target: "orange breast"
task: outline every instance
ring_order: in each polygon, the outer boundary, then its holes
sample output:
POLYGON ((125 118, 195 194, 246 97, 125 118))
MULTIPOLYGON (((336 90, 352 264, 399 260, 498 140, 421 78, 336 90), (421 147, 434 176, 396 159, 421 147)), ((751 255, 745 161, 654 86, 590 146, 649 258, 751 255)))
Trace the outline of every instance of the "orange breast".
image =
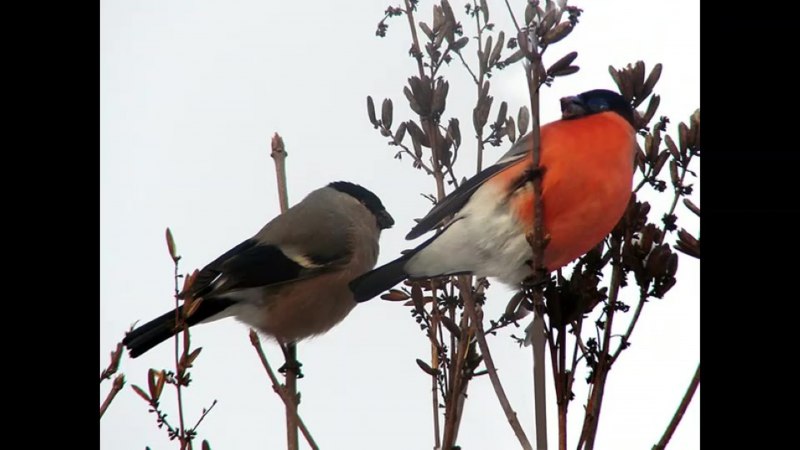
MULTIPOLYGON (((628 122, 615 113, 606 112, 575 120, 562 120, 550 123, 541 128, 541 164, 546 170, 542 181, 543 197, 544 228, 551 238, 545 252, 544 264, 550 270, 554 270, 581 256, 597 244, 612 230, 626 209, 631 194, 635 138, 634 131, 628 122)), ((533 228, 533 192, 530 186, 511 199, 512 207, 528 231, 533 228)), ((531 160, 529 155, 527 163, 498 174, 508 187, 530 166, 531 160)))

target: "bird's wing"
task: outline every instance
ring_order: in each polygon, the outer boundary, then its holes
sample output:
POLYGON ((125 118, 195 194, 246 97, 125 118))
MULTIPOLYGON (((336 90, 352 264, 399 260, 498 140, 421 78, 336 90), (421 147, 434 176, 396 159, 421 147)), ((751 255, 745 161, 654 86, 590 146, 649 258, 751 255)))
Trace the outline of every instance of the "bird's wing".
POLYGON ((406 236, 407 240, 415 239, 433 229, 449 216, 455 214, 464 206, 475 191, 485 182, 526 155, 529 150, 527 144, 530 139, 529 135, 518 140, 498 162, 467 180, 433 207, 426 216, 422 218, 418 222, 406 236))
POLYGON ((241 243, 207 265, 199 272, 192 289, 193 296, 204 295, 212 291, 217 294, 233 290, 268 286, 301 280, 344 266, 350 259, 353 251, 348 247, 352 241, 349 235, 353 230, 349 225, 351 219, 333 204, 310 204, 304 201, 276 217, 252 238, 241 243))

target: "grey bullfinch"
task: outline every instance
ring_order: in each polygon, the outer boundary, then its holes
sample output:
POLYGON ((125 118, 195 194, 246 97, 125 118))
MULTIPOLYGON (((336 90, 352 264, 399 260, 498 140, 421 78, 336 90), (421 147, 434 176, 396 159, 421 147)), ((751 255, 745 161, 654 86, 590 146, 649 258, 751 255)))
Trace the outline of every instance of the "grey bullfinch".
MULTIPOLYGON (((379 238, 382 230, 392 227, 394 221, 377 196, 363 186, 338 180, 310 193, 303 200, 269 222, 257 233, 208 264, 199 272, 189 292, 193 299, 203 298, 198 307, 186 320, 188 326, 232 316, 265 334, 285 343, 324 333, 344 319, 356 304, 348 285, 350 281, 374 267, 379 253, 379 238)), ((176 311, 172 310, 128 333, 122 342, 135 358, 179 332, 175 325, 176 311)))
POLYGON ((356 301, 367 301, 407 278, 421 278, 470 273, 478 276, 495 277, 514 288, 533 275, 531 264, 532 252, 525 235, 532 230, 534 221, 532 180, 541 176, 543 224, 548 241, 544 251, 544 267, 551 272, 584 254, 603 240, 621 218, 631 197, 635 150, 634 112, 631 104, 618 94, 607 90, 594 90, 561 99, 562 118, 540 127, 540 168, 532 168, 531 135, 519 139, 501 159, 462 184, 438 203, 405 237, 412 240, 444 224, 441 231, 401 257, 354 280, 351 285, 356 301))

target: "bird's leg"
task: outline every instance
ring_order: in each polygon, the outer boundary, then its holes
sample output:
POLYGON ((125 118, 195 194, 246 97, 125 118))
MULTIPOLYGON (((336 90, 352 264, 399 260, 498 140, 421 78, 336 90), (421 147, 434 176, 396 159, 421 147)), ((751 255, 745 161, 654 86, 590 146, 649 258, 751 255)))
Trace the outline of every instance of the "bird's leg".
MULTIPOLYGON (((521 286, 523 290, 532 290, 536 288, 543 288, 549 280, 549 277, 544 276, 544 277, 535 275, 537 274, 532 274, 526 278, 522 281, 521 286)), ((529 266, 530 264, 529 260, 528 262, 529 266)))
MULTIPOLYGON (((284 375, 288 370, 294 371, 296 374, 298 379, 303 377, 301 370, 302 364, 297 360, 295 351, 290 351, 289 343, 285 343, 282 339, 278 339, 279 345, 283 353, 285 358, 285 363, 277 370, 284 375)), ((292 345, 291 350, 293 350, 296 348, 292 345)))

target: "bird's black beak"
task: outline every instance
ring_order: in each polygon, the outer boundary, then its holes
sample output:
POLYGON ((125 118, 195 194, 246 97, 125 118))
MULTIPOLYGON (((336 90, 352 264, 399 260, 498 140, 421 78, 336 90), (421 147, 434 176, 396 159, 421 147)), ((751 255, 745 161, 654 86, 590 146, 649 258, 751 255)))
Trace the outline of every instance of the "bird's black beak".
POLYGON ((562 114, 562 119, 569 119, 576 118, 584 116, 587 112, 585 104, 576 96, 568 96, 560 99, 561 108, 562 114))
POLYGON ((390 228, 394 225, 395 221, 389 213, 382 209, 376 216, 378 224, 380 229, 386 229, 390 228))

